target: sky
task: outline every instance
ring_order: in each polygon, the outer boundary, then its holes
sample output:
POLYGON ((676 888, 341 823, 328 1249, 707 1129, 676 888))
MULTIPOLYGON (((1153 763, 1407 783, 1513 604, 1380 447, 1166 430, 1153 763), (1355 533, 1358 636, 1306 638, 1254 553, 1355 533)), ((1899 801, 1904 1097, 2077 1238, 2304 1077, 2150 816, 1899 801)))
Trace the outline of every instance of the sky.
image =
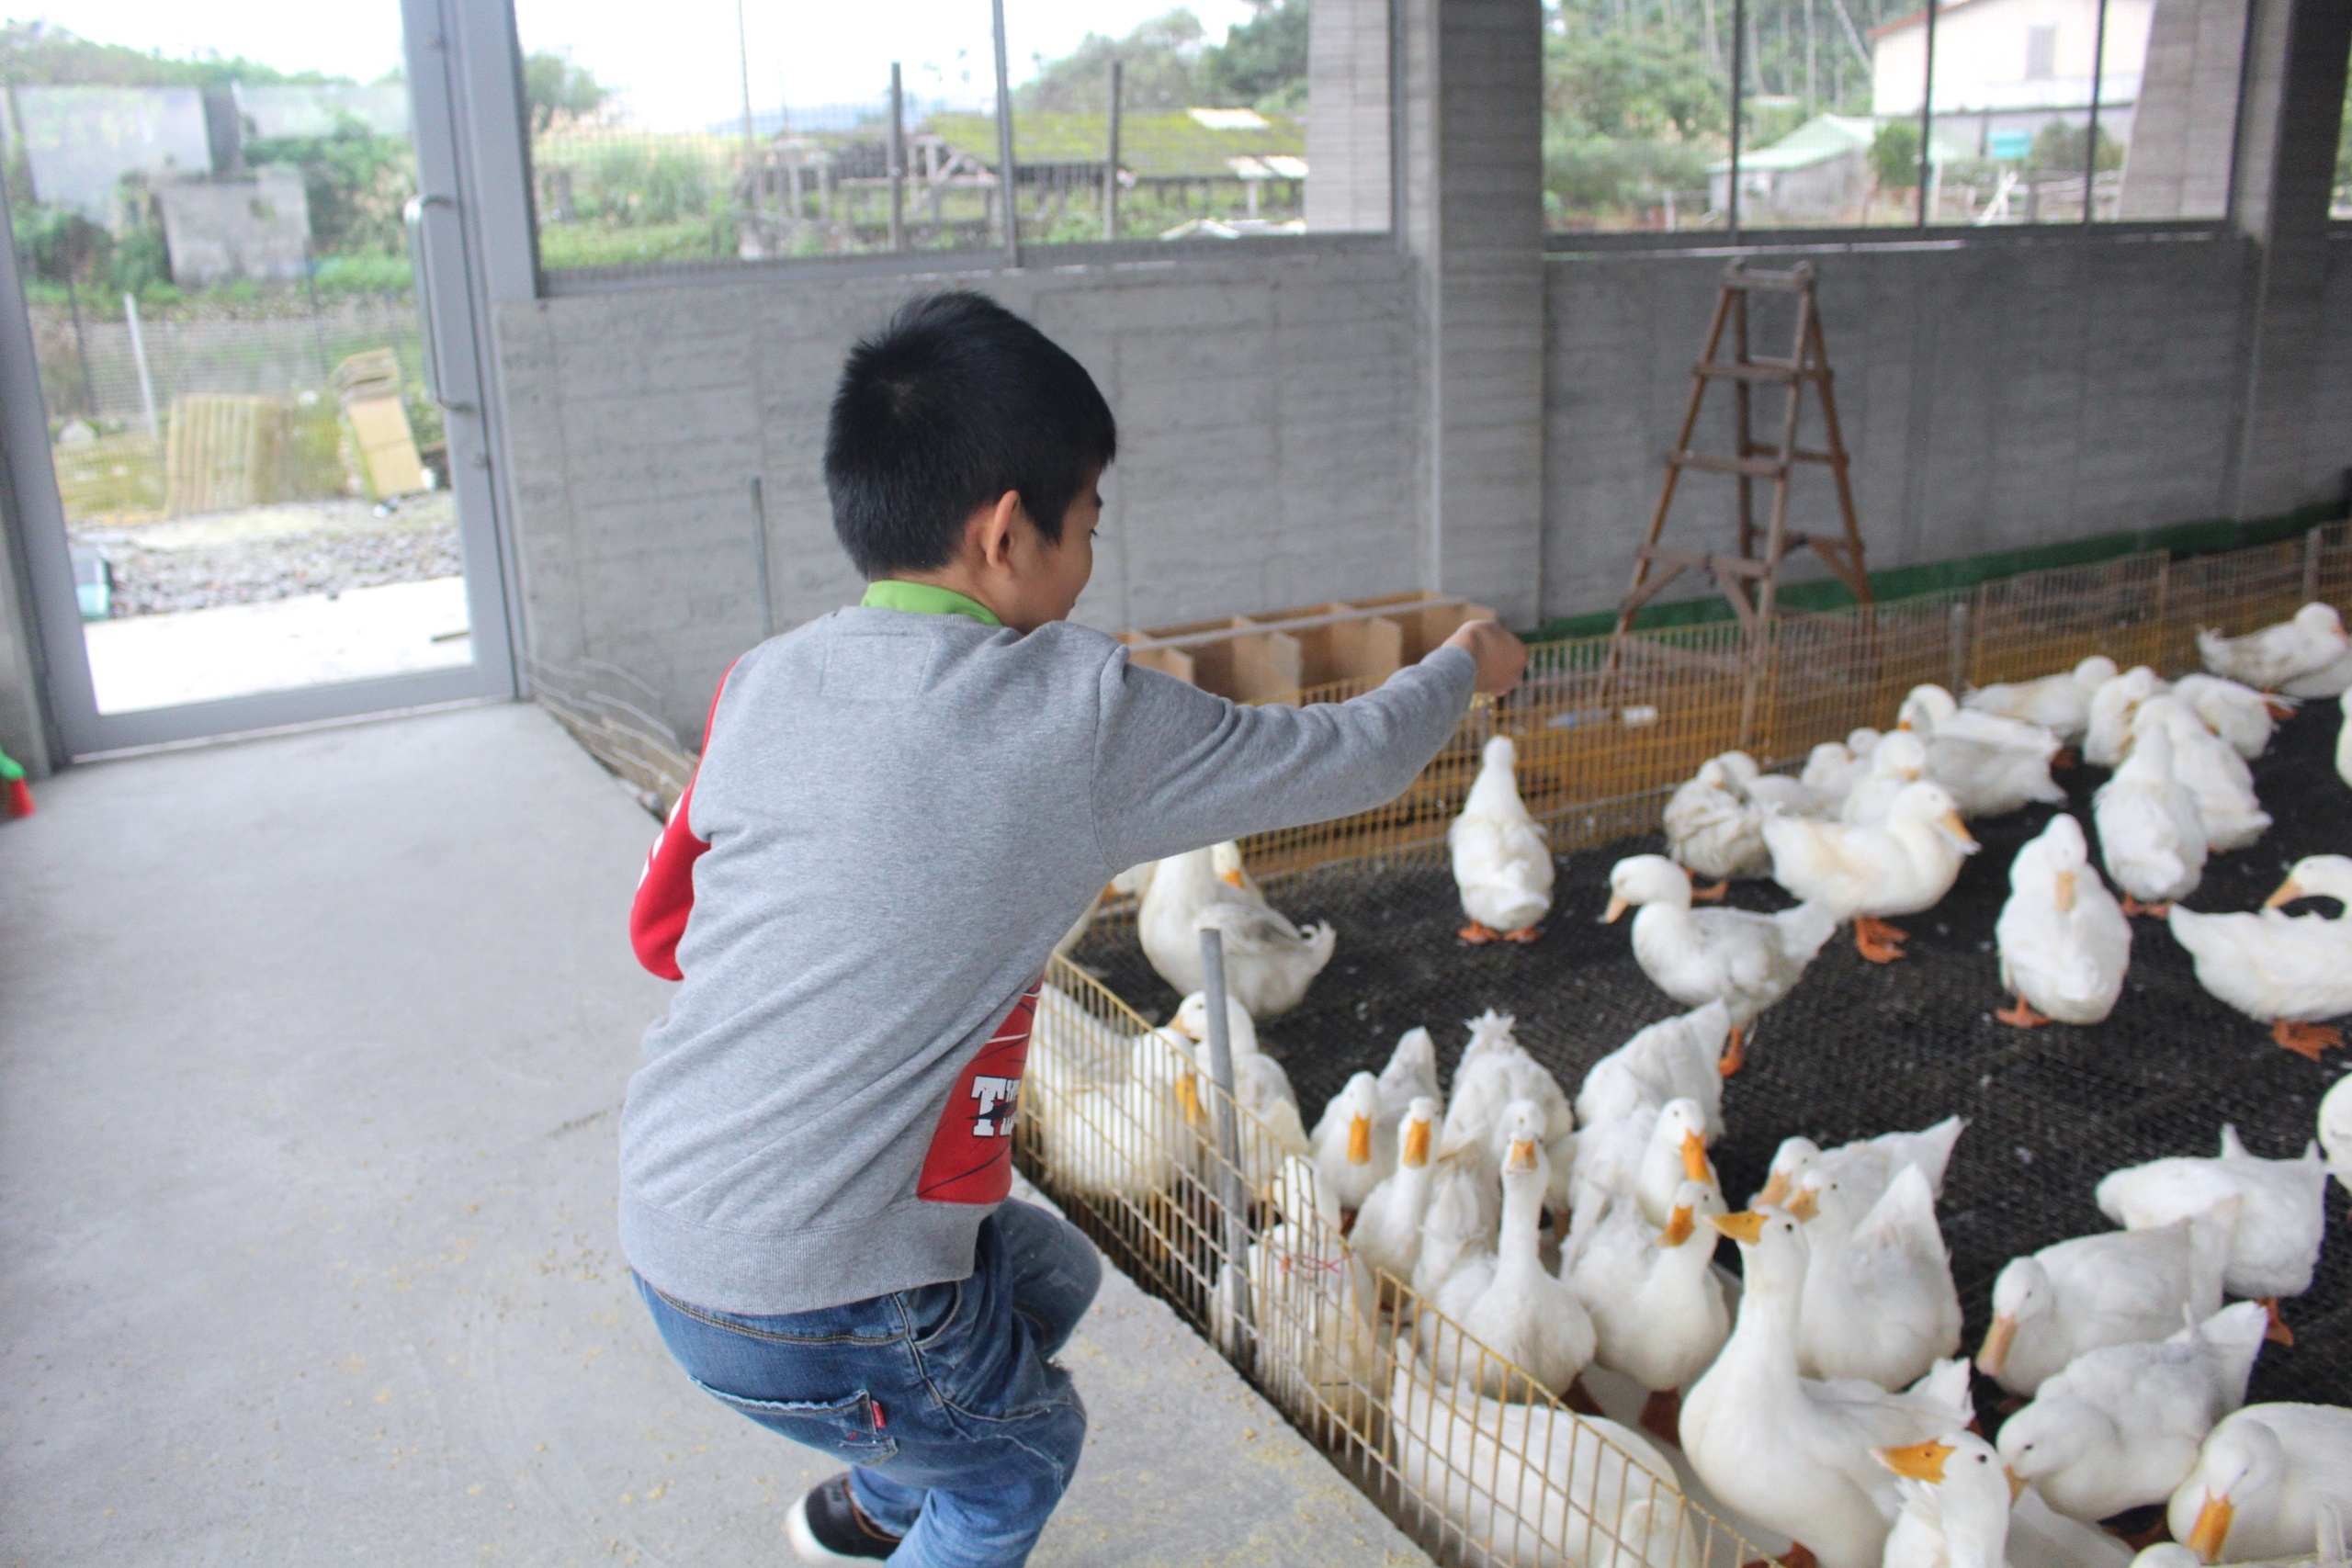
MULTIPOLYGON (((755 111, 772 112, 776 104, 812 106, 875 99, 886 93, 889 62, 901 61, 909 93, 922 99, 985 100, 992 89, 990 13, 987 0, 888 0, 882 4, 780 5, 772 0, 744 0, 752 93, 755 111)), ((564 50, 602 82, 624 89, 636 123, 661 130, 703 129, 739 113, 743 89, 733 0, 665 0, 657 6, 626 6, 607 0, 515 0, 518 29, 526 51, 564 50)), ((401 33, 397 0, 55 0, 32 14, 85 37, 179 55, 209 51, 248 57, 287 71, 315 69, 368 82, 400 64, 401 33)), ((1008 51, 1015 85, 1035 73, 1033 57, 1066 54, 1090 30, 1120 36, 1179 0, 1006 0, 1008 51)), ((1213 42, 1253 13, 1247 0, 1187 0, 1213 42)))

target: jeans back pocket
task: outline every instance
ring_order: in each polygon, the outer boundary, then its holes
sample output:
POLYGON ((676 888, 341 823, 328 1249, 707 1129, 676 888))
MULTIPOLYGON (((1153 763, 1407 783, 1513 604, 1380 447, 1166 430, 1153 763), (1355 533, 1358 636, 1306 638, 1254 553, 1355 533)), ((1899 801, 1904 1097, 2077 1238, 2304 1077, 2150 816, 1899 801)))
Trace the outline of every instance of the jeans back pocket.
POLYGON ((695 1378, 696 1387, 771 1430, 802 1444, 856 1464, 872 1464, 892 1458, 897 1452, 896 1441, 886 1434, 884 1413, 865 1389, 831 1402, 779 1401, 747 1397, 714 1388, 695 1378))

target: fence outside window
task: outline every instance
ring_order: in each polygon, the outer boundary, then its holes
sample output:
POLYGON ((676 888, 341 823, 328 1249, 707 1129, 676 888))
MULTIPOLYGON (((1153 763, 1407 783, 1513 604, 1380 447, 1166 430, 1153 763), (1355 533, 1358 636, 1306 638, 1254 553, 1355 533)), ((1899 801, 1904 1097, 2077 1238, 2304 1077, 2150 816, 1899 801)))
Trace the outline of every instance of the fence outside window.
POLYGON ((1545 21, 1545 197, 1547 223, 1555 231, 1979 227, 2221 218, 2227 203, 2246 9, 2239 0, 1555 0, 1545 21))
POLYGON ((1386 28, 1356 26, 1363 0, 1228 0, 1161 13, 1138 3, 1082 8, 1021 1, 952 0, 893 8, 887 26, 860 14, 836 18, 690 0, 659 39, 600 32, 596 17, 543 0, 521 0, 516 20, 524 51, 538 262, 553 277, 598 278, 792 258, 899 254, 1017 255, 1021 247, 1109 241, 1215 240, 1387 227, 1386 28), (1322 105, 1316 146, 1309 147, 1310 102, 1322 105))

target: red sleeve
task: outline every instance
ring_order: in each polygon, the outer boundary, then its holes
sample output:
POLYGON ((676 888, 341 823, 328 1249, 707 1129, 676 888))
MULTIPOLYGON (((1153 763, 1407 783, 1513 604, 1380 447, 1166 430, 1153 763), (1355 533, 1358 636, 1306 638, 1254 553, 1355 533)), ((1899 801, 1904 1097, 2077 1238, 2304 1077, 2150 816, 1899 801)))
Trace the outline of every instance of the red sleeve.
MULTIPOLYGON (((634 898, 630 915, 630 941, 640 964, 657 976, 673 981, 684 978, 674 953, 690 917, 694 897, 693 867, 710 845, 694 835, 690 824, 694 783, 691 779, 649 856, 634 898)), ((707 750, 710 728, 727 676, 723 674, 707 722, 704 744, 707 750)))

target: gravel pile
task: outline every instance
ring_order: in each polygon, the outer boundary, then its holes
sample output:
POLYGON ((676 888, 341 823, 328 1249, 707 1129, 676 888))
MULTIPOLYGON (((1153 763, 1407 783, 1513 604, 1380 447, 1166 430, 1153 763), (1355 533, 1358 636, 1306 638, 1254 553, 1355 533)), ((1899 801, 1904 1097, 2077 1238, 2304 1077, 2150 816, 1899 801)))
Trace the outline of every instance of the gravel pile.
POLYGON ((85 536, 85 542, 96 545, 109 564, 114 585, 111 615, 116 618, 204 609, 458 575, 462 570, 456 528, 393 518, 379 530, 343 529, 283 534, 168 548, 150 548, 121 536, 85 536))

